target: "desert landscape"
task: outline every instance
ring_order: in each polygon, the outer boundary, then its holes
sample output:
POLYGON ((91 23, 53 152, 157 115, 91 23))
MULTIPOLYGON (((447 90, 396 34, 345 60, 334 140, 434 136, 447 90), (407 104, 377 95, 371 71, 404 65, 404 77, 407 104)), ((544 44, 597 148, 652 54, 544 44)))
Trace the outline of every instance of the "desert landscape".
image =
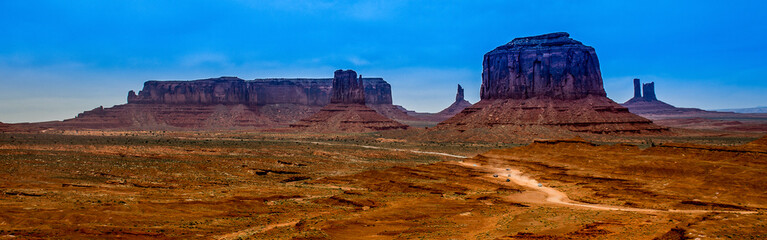
MULTIPOLYGON (((648 239, 671 240, 696 239, 767 239, 767 115, 756 108, 721 110, 677 107, 659 99, 679 99, 660 87, 670 86, 654 75, 645 84, 638 78, 611 78, 611 85, 633 90, 633 97, 619 104, 608 91, 605 65, 616 67, 614 58, 600 65, 596 44, 578 40, 565 31, 493 40, 495 47, 483 50, 480 86, 408 77, 407 83, 425 82, 415 92, 426 94, 443 86, 456 96, 439 100, 441 111, 415 111, 428 102, 425 98, 399 106, 397 86, 405 85, 396 74, 371 77, 364 61, 354 59, 363 70, 336 67, 317 78, 300 70, 251 79, 228 76, 183 80, 147 80, 141 90, 119 89, 128 95, 121 104, 82 111, 74 117, 61 120, 0 123, 0 239, 524 239, 648 239)), ((0 50, 0 68, 5 61, 0 50)))

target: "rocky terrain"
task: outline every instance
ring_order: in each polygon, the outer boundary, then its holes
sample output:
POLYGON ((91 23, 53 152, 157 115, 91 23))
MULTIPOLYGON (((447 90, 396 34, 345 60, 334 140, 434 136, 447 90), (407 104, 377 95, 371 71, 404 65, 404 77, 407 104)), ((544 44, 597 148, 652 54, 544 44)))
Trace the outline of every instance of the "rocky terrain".
POLYGON ((406 129, 407 125, 392 120, 378 113, 374 110, 365 105, 365 97, 363 89, 363 78, 357 77, 357 73, 352 70, 337 70, 334 74, 332 93, 330 104, 326 105, 315 114, 290 125, 293 128, 301 131, 324 132, 337 132, 335 131, 351 132, 377 131, 395 129, 406 129))
POLYGON ((631 113, 624 107, 607 98, 603 86, 598 60, 594 49, 570 38, 568 33, 554 33, 537 36, 518 38, 485 54, 483 65, 481 101, 465 109, 460 113, 438 125, 434 130, 454 130, 471 133, 476 129, 488 128, 495 129, 504 126, 520 127, 533 126, 543 126, 564 129, 577 132, 612 133, 622 133, 659 132, 666 128, 655 125, 649 120, 631 113))
POLYGON ((767 132, 767 114, 757 113, 740 113, 728 112, 708 111, 695 108, 679 108, 664 102, 657 99, 655 92, 655 86, 653 82, 642 84, 640 95, 640 79, 634 79, 634 97, 622 104, 623 106, 628 108, 630 112, 652 120, 657 124, 670 127, 717 130, 744 131, 767 132))
POLYGON ((488 144, 438 143, 386 138, 371 133, 318 134, 290 133, 214 132, 78 131, 60 133, 0 134, 0 238, 21 239, 439 239, 652 239, 676 234, 677 238, 661 239, 764 239, 767 203, 765 171, 767 139, 710 137, 706 138, 669 137, 671 142, 694 141, 699 143, 672 143, 649 145, 597 144, 579 139, 540 141, 524 146, 488 144), (726 140, 726 144, 702 145, 713 140, 726 140))

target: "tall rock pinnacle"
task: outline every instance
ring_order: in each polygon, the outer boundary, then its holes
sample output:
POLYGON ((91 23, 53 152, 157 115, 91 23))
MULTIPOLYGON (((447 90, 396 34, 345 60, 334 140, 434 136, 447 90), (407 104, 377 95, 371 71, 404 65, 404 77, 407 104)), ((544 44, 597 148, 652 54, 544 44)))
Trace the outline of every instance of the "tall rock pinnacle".
POLYGON ((647 101, 657 101, 656 95, 654 89, 654 82, 649 82, 651 83, 647 83, 643 84, 643 98, 647 101))
POLYGON ((642 97, 641 92, 641 88, 640 79, 636 78, 634 80, 634 99, 637 99, 642 97))
POLYGON ((460 86, 462 85, 458 84, 456 98, 456 102, 459 102, 464 100, 464 89, 460 86))
POLYGON ((342 103, 365 104, 364 88, 362 78, 358 78, 357 73, 352 70, 336 70, 334 73, 333 86, 331 99, 331 103, 342 103))
POLYGON ((599 64, 594 48, 584 45, 580 42, 570 38, 568 33, 560 32, 536 36, 517 38, 506 44, 498 47, 484 55, 481 92, 481 99, 516 99, 545 98, 565 100, 572 100, 584 98, 589 95, 606 96, 603 86, 599 64))

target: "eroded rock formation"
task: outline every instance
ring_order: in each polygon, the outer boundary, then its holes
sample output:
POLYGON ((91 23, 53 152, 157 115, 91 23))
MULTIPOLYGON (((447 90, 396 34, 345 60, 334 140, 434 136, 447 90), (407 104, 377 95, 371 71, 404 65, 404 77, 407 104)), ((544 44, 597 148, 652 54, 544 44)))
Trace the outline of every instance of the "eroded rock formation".
MULTIPOLYGON (((324 106, 330 103, 333 79, 329 78, 307 79, 302 78, 290 79, 273 78, 269 79, 243 80, 235 77, 216 78, 188 81, 147 81, 139 94, 131 90, 128 94, 128 104, 119 105, 109 108, 100 107, 81 113, 75 118, 56 123, 46 123, 44 127, 75 129, 88 128, 92 129, 109 128, 138 129, 219 129, 242 128, 263 128, 286 127, 290 124, 316 113, 324 106)), ((381 78, 362 78, 364 101, 376 110, 392 116, 407 116, 404 112, 398 111, 392 103, 390 85, 381 78)))
POLYGON ((363 81, 362 76, 358 77, 356 72, 352 70, 338 70, 334 72, 333 89, 330 103, 362 104, 365 104, 363 81))
POLYGON ((665 129, 654 124, 649 120, 630 113, 628 109, 607 98, 603 86, 598 60, 594 49, 570 38, 568 33, 552 33, 538 36, 518 38, 485 54, 483 65, 481 101, 440 124, 434 129, 440 130, 456 129, 463 132, 470 129, 491 128, 513 129, 500 126, 541 126, 563 128, 570 131, 599 133, 657 131, 665 129))
POLYGON ((443 121, 459 113, 464 109, 472 105, 472 104, 464 99, 464 90, 459 83, 457 90, 455 102, 449 106, 436 114, 439 118, 443 121))
POLYGON ((363 89, 363 81, 361 77, 357 78, 357 73, 351 70, 336 70, 334 76, 331 103, 325 106, 315 114, 296 123, 290 125, 292 128, 304 131, 323 132, 358 132, 375 131, 395 129, 406 129, 407 125, 401 124, 382 115, 365 105, 365 99, 363 89))
MULTIPOLYGON (((128 93, 128 103, 143 104, 234 104, 255 105, 284 104, 295 104, 319 106, 323 106, 330 103, 332 84, 332 78, 324 78, 310 79, 306 78, 284 79, 259 79, 247 81, 234 77, 222 77, 190 81, 146 81, 142 90, 137 95, 133 90, 128 93)), ((369 104, 392 104, 391 86, 381 78, 363 78, 365 101, 369 104)))
POLYGON ((472 104, 464 99, 464 90, 459 83, 457 90, 455 100, 451 105, 437 113, 426 113, 420 112, 410 111, 401 107, 401 111, 405 112, 414 119, 413 121, 419 122, 420 125, 431 126, 436 125, 436 124, 452 117, 460 112, 465 108, 471 106, 472 104))
POLYGON ((571 100, 583 98, 589 95, 606 96, 603 85, 597 57, 594 48, 584 45, 580 42, 569 38, 569 34, 562 32, 529 37, 518 38, 489 52, 484 56, 482 77, 483 81, 480 94, 482 99, 527 99, 537 97, 542 97, 565 100, 571 100))

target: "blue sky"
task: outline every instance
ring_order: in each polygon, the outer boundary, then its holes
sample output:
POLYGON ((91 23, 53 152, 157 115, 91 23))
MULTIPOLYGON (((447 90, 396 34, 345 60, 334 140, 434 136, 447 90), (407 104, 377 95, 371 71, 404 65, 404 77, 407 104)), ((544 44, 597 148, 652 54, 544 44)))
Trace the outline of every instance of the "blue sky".
POLYGON ((102 105, 106 107, 125 103, 128 90, 140 90, 145 80, 183 80, 235 75, 244 79, 268 77, 331 77, 335 69, 354 69, 365 76, 385 78, 392 86, 394 102, 416 111, 438 111, 452 103, 456 84, 464 85, 468 101, 478 102, 483 54, 517 37, 562 31, 569 32, 573 38, 596 48, 608 96, 617 102, 624 102, 633 95, 631 80, 636 77, 646 81, 655 81, 658 98, 676 106, 710 109, 767 106, 767 49, 763 46, 767 35, 767 4, 763 1, 559 1, 243 1, 22 1, 0 0, 0 122, 61 120, 102 105))

